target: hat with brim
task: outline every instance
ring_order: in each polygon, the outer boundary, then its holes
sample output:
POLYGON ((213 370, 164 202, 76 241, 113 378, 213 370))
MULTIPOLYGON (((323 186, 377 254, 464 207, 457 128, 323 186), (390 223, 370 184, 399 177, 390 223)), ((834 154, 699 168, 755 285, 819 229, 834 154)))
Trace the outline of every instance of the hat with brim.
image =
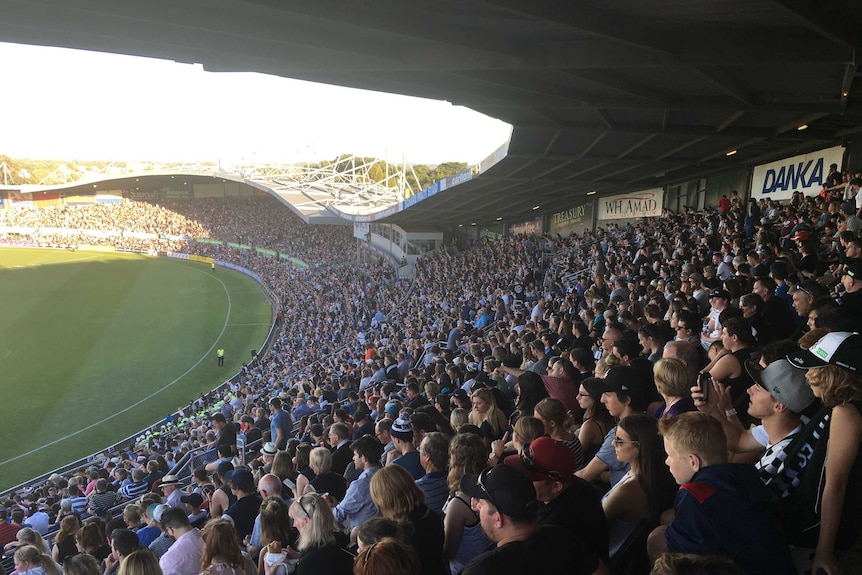
POLYGON ((188 495, 181 496, 181 502, 192 506, 198 508, 202 505, 204 500, 202 496, 198 493, 192 493, 188 495))
POLYGON ((529 520, 535 518, 539 506, 533 484, 528 478, 513 467, 506 465, 498 465, 479 474, 465 474, 460 480, 460 491, 471 498, 487 500, 496 507, 500 513, 518 520, 529 520))
POLYGON ((165 475, 162 479, 160 486, 164 487, 167 486, 177 486, 181 484, 179 477, 175 475, 165 475))
POLYGON ((815 398, 805 379, 804 372, 794 368, 786 359, 780 359, 771 363, 765 368, 761 367, 759 363, 753 360, 746 360, 745 365, 747 371, 754 381, 769 393, 775 400, 780 402, 793 412, 800 413, 813 402, 815 398))
POLYGON ((272 442, 266 442, 261 450, 262 454, 269 456, 275 456, 278 452, 277 446, 272 442))
POLYGON ((561 442, 548 437, 541 437, 535 439, 530 445, 525 448, 522 454, 512 455, 505 458, 504 463, 516 469, 532 481, 555 480, 566 481, 572 479, 577 468, 577 462, 573 451, 561 442))
POLYGON ((836 365, 857 375, 862 369, 862 335, 850 332, 832 332, 827 334, 806 350, 800 350, 787 356, 787 360, 795 367, 801 369, 806 369, 822 367, 829 365, 836 365))

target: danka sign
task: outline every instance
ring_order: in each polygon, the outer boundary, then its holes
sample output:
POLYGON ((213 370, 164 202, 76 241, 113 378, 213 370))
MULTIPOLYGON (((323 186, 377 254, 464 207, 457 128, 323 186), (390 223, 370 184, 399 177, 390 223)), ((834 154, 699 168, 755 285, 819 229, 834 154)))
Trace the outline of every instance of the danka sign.
POLYGON ((600 207, 599 220, 623 219, 660 216, 663 202, 663 190, 659 188, 604 198, 599 201, 600 207))
POLYGON ((829 166, 834 163, 841 167, 844 151, 844 147, 838 146, 807 154, 796 156, 767 164, 756 166, 753 171, 752 182, 752 194, 756 197, 767 197, 778 200, 791 198, 794 191, 799 191, 806 195, 814 195, 819 193, 828 173, 829 166))

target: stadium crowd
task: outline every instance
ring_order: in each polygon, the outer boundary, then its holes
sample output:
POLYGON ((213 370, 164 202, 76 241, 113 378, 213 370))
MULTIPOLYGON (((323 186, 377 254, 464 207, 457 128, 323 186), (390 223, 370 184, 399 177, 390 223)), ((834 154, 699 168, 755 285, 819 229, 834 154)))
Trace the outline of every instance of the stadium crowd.
POLYGON ((344 265, 357 249, 348 235, 284 223, 292 214, 268 209, 264 199, 247 199, 235 214, 228 202, 188 202, 179 209, 215 237, 288 251, 321 266, 304 270, 274 258, 224 245, 190 243, 186 249, 255 270, 279 299, 280 329, 269 353, 244 366, 238 382, 196 399, 177 415, 178 427, 112 454, 103 465, 56 477, 5 502, 0 535, 21 574, 90 569, 89 573, 189 575, 226 571, 264 574, 523 573, 529 569, 589 573, 795 573, 801 568, 835 575, 852 563, 862 524, 862 380, 862 251, 856 192, 862 181, 852 176, 809 198, 796 193, 789 203, 723 197, 717 208, 615 225, 572 237, 516 236, 464 250, 442 249, 419 260, 412 285, 398 280, 382 265, 344 265), (194 471, 190 482, 171 473, 173 463, 198 446, 216 451, 218 458, 194 471), (42 538, 52 527, 59 529, 50 550, 42 538), (121 517, 113 518, 106 509, 127 502, 121 517))

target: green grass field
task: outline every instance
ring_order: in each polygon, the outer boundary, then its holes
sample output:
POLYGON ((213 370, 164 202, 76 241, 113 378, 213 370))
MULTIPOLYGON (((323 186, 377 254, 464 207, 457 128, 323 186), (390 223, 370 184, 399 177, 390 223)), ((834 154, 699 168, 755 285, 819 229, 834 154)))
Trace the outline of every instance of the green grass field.
POLYGON ((220 268, 213 274, 208 265, 187 261, 118 253, 0 248, 0 421, 3 427, 0 449, 0 491, 105 448, 164 418, 176 408, 223 382, 250 358, 250 349, 258 349, 267 335, 272 312, 257 283, 241 274, 220 268), (217 367, 216 350, 220 344, 226 351, 225 367, 217 367))

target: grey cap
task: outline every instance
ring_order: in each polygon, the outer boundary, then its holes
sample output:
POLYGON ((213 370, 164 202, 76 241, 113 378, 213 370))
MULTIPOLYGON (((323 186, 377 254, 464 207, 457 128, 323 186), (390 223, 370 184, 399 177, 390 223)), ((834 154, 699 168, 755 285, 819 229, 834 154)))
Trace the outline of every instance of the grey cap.
POLYGON ((793 412, 800 413, 814 401, 815 397, 805 379, 805 372, 795 368, 787 359, 780 359, 769 364, 766 368, 762 368, 758 363, 752 360, 746 361, 745 365, 747 370, 757 384, 764 388, 767 392, 793 412))

